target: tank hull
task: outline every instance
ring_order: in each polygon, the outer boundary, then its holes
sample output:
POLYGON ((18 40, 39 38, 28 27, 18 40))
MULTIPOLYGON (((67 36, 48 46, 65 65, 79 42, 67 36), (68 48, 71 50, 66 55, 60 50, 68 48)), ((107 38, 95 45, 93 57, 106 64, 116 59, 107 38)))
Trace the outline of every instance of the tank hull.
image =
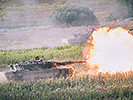
POLYGON ((74 74, 74 69, 71 67, 65 67, 63 68, 59 68, 51 69, 47 69, 43 70, 45 69, 30 71, 23 71, 9 72, 5 72, 5 77, 9 80, 16 81, 31 80, 31 81, 37 79, 44 79, 53 78, 57 78, 61 77, 61 76, 65 78, 68 77, 72 77, 74 74))

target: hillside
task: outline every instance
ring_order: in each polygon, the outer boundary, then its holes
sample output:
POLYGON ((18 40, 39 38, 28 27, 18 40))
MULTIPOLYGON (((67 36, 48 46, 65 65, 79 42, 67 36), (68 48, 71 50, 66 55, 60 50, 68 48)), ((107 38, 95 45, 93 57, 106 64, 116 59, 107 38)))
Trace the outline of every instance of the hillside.
POLYGON ((125 20, 107 21, 108 17, 112 11, 115 5, 116 0, 111 1, 107 0, 96 0, 95 2, 92 0, 68 0, 70 1, 62 0, 57 0, 41 2, 35 2, 35 0, 31 0, 33 1, 30 5, 30 2, 25 2, 25 0, 23 0, 23 6, 18 3, 13 3, 15 2, 10 3, 6 3, 2 4, 3 10, 1 10, 0 15, 0 49, 3 50, 16 49, 20 49, 39 48, 44 46, 51 47, 65 45, 62 43, 62 39, 71 37, 71 35, 80 31, 86 29, 91 32, 92 28, 98 28, 102 26, 119 27, 117 26, 123 27, 128 29, 132 29, 133 27, 133 23, 132 18, 127 19, 125 20), (49 18, 49 16, 53 10, 57 7, 61 6, 63 5, 74 5, 87 7, 94 12, 100 23, 100 25, 96 26, 83 26, 79 27, 61 28, 53 26, 49 18))

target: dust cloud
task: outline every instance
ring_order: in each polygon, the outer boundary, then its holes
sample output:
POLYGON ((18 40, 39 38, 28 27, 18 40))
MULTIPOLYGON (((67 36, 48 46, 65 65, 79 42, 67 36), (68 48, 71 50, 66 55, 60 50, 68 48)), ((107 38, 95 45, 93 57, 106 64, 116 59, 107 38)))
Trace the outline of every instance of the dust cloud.
POLYGON ((32 6, 37 5, 38 5, 38 4, 37 0, 22 0, 17 2, 19 4, 12 3, 5 5, 8 6, 9 6, 9 7, 5 7, 7 8, 3 11, 4 13, 3 18, 2 22, 1 20, 2 25, 0 25, 0 28, 9 28, 7 29, 14 28, 27 27, 36 26, 37 22, 37 20, 35 18, 37 17, 36 8, 32 6), (10 5, 12 7, 10 8, 10 5))
POLYGON ((0 72, 0 83, 5 82, 7 82, 8 81, 4 74, 6 73, 4 72, 0 72))

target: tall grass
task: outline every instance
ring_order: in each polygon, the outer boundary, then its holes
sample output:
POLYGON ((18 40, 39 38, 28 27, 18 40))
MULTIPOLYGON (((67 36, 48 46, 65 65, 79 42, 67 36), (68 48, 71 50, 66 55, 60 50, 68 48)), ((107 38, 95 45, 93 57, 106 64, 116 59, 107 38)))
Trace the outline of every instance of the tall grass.
POLYGON ((82 50, 84 46, 78 45, 69 45, 67 46, 63 46, 51 48, 45 47, 38 49, 37 48, 33 49, 16 50, 3 51, 5 50, 0 51, 0 67, 5 67, 11 64, 13 64, 19 62, 31 61, 35 60, 35 57, 38 56, 39 56, 40 60, 42 57, 42 59, 49 60, 55 60, 59 61, 60 59, 60 61, 67 60, 79 60, 83 59, 82 56, 82 50))
POLYGON ((128 71, 130 72, 122 73, 117 73, 112 75, 108 73, 107 73, 103 75, 100 74, 94 77, 90 77, 86 76, 80 77, 78 79, 74 78, 70 80, 69 78, 65 79, 61 78, 53 80, 52 79, 42 80, 41 79, 36 81, 30 82, 23 82, 19 83, 10 81, 11 82, 1 84, 0 87, 0 100, 132 100, 133 98, 132 93, 133 95, 133 87, 132 82, 133 80, 132 73, 133 75, 132 71, 128 71))

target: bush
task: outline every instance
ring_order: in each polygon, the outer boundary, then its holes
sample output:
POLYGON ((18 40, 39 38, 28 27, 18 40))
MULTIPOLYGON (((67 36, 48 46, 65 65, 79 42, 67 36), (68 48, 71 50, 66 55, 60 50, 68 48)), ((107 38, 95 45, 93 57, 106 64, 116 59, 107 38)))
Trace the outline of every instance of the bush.
POLYGON ((89 25, 98 25, 99 23, 96 17, 93 13, 93 12, 88 9, 89 8, 84 7, 68 6, 64 6, 60 7, 56 9, 51 13, 50 17, 52 22, 56 25, 69 27, 72 26, 80 26, 84 25, 82 26, 86 25, 84 26, 89 25))

